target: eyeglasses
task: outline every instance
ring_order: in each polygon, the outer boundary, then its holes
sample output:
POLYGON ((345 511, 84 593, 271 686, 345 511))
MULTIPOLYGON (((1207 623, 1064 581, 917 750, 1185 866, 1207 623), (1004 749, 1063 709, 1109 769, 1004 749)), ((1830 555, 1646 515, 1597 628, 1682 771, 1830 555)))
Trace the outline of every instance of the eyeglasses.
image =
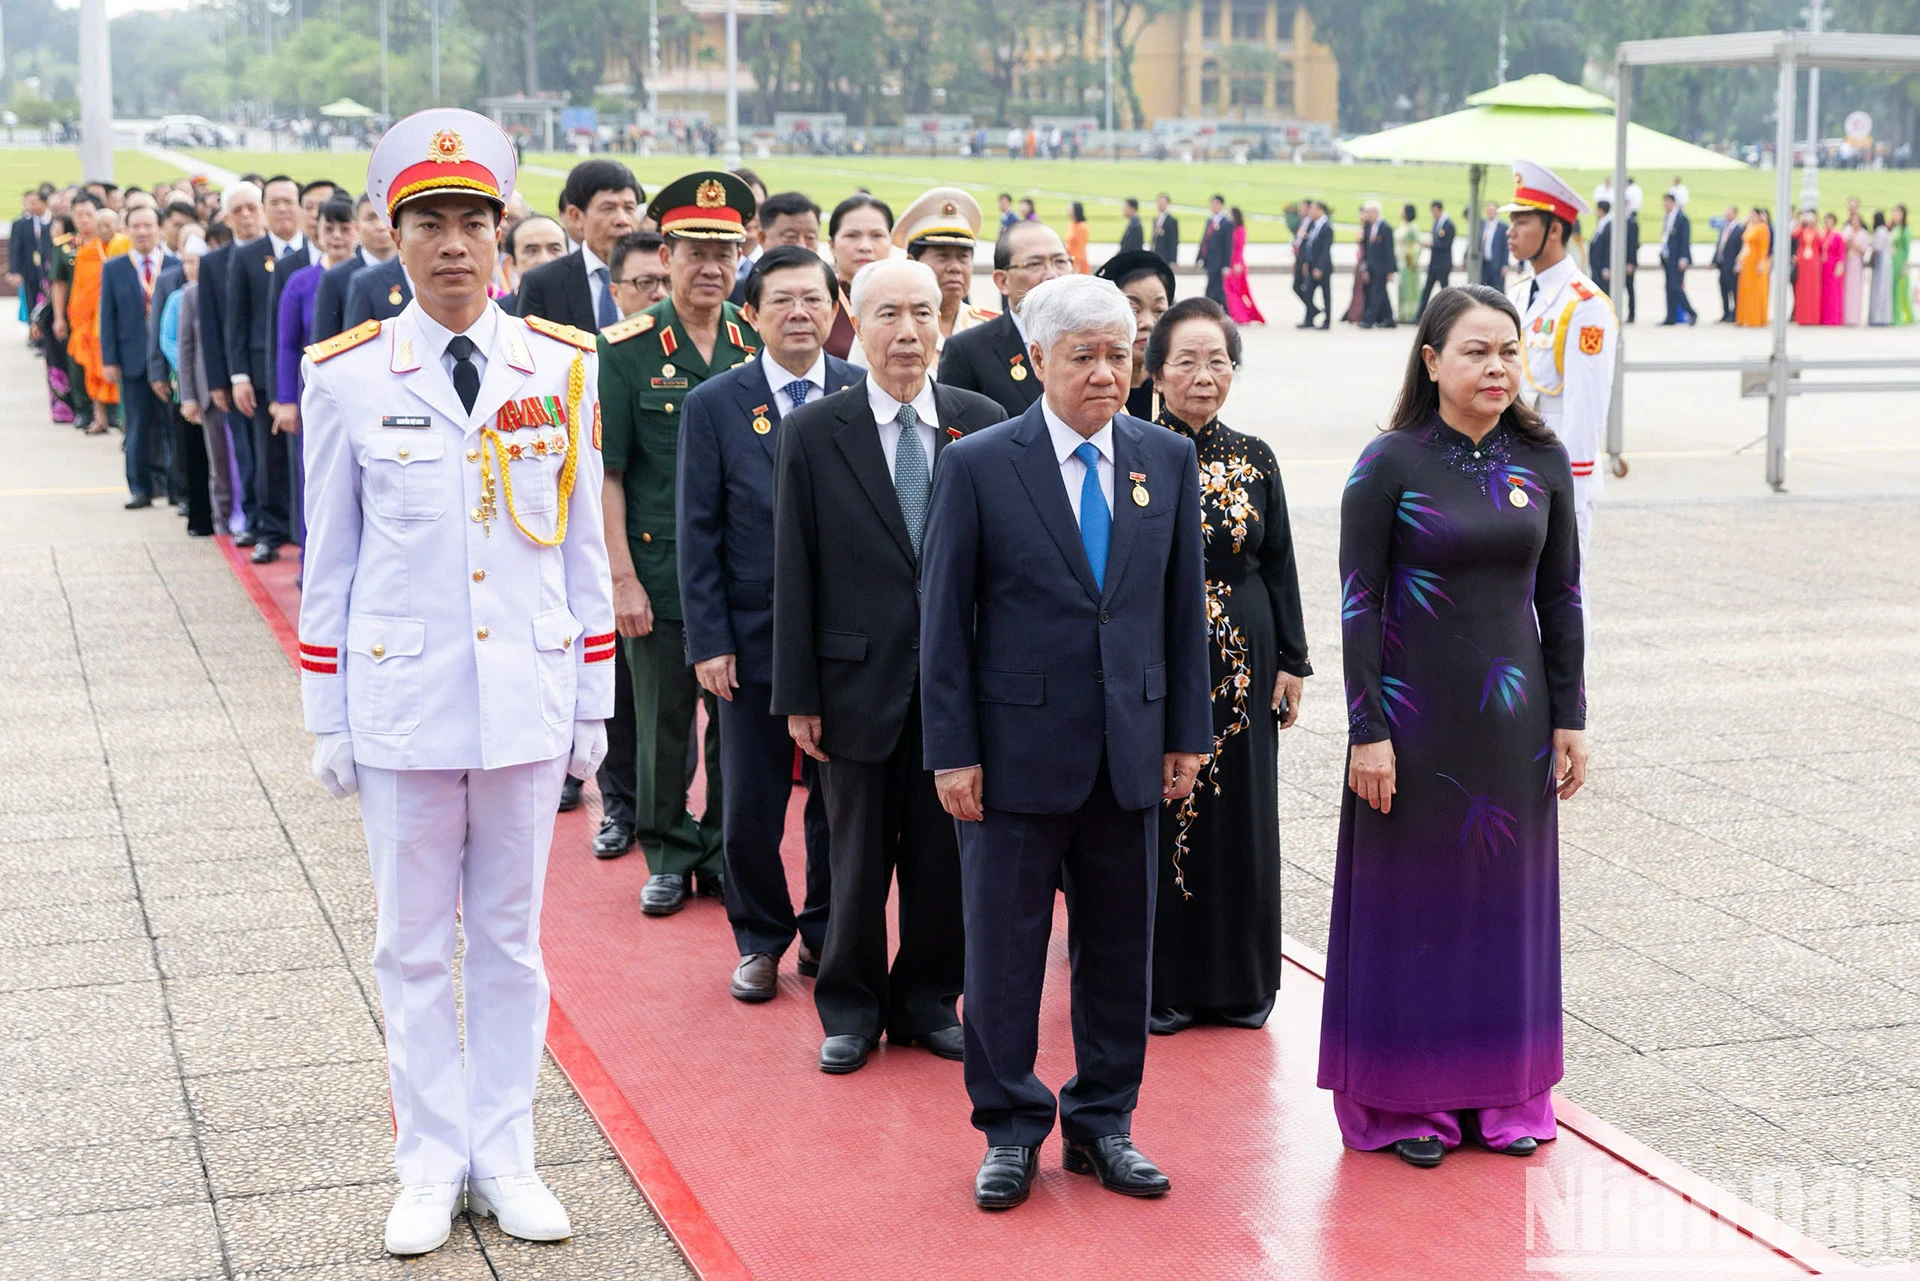
POLYGON ((629 278, 616 278, 610 282, 615 285, 623 285, 644 292, 671 287, 670 277, 662 275, 641 275, 629 278))
POLYGON ((1025 272, 1037 272, 1050 267, 1062 272, 1070 271, 1073 267, 1073 259, 1064 254, 1031 258, 1013 265, 1013 270, 1025 272))
POLYGON ((1223 356, 1216 356, 1204 362, 1198 361, 1190 357, 1169 361, 1165 367, 1167 371, 1184 376, 1191 375, 1203 366, 1210 375, 1221 377, 1231 372, 1234 367, 1231 361, 1223 356))

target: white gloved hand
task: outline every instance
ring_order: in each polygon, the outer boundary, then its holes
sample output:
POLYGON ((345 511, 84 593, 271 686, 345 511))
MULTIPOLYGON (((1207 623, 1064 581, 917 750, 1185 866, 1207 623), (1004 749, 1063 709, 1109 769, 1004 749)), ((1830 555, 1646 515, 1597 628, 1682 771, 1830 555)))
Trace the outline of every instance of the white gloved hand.
POLYGON ((581 720, 575 722, 570 764, 568 771, 571 776, 583 780, 593 778, 607 753, 608 739, 604 720, 581 720))
POLYGON ((317 734, 312 767, 315 778, 337 799, 343 799, 356 793, 358 789, 357 778, 350 734, 346 732, 317 734))

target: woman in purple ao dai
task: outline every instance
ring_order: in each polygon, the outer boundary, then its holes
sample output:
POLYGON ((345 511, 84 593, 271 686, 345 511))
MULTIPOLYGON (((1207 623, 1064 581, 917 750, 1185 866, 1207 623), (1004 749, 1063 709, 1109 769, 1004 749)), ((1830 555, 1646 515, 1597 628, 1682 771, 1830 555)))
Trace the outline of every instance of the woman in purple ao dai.
POLYGON ((1516 398, 1524 358, 1520 316, 1501 293, 1478 285, 1441 291, 1424 313, 1390 427, 1363 450, 1344 492, 1340 557, 1350 749, 1337 852, 1318 1083, 1330 1092, 1347 1147, 1392 1150, 1414 1165, 1433 1166, 1466 1135, 1494 1150, 1525 1156, 1556 1133, 1549 1091, 1562 1075, 1557 803, 1580 790, 1586 768, 1580 568, 1570 463, 1558 439, 1516 398))

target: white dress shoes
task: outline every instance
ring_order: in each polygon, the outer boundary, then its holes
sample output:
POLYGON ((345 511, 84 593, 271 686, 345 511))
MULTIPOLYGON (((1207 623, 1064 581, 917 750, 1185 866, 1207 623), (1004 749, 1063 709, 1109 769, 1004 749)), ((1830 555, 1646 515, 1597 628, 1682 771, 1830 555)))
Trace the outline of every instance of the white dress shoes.
POLYGON ((385 1231, 385 1242, 388 1253, 403 1256, 425 1254, 438 1248, 448 1239, 452 1219, 461 1210, 462 1184, 453 1182, 409 1185, 403 1187, 387 1219, 385 1231))
POLYGON ((572 1236, 570 1220, 565 1210, 539 1177, 532 1174, 468 1180, 469 1213, 493 1215, 504 1232, 519 1239, 534 1241, 560 1241, 572 1236))

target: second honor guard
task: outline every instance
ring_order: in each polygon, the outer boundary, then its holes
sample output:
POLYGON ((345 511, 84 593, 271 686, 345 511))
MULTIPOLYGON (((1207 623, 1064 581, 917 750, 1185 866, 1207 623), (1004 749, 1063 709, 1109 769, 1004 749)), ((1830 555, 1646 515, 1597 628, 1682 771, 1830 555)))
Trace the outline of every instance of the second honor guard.
POLYGON ((974 254, 982 217, 977 201, 965 191, 951 187, 935 187, 911 203, 893 228, 893 243, 904 250, 909 258, 926 263, 934 272, 942 293, 938 322, 937 349, 944 349, 947 338, 997 318, 999 312, 973 305, 966 300, 974 279, 974 254))
POLYGON ((592 337, 564 326, 506 315, 489 299, 499 219, 514 187, 515 150, 493 122, 464 110, 431 109, 397 122, 372 152, 366 187, 392 228, 416 295, 394 319, 361 324, 307 350, 302 410, 308 528, 298 649, 306 728, 317 736, 313 772, 339 798, 358 791, 378 907, 373 966, 384 1016, 400 1193, 385 1226, 386 1249, 403 1256, 437 1249, 463 1205, 525 1240, 558 1240, 572 1234, 567 1214, 536 1173, 531 1110, 550 1005, 539 940, 542 893, 562 777, 591 775, 604 753, 613 696, 614 625, 601 516, 600 428, 592 337), (457 911, 465 929, 465 1055, 452 977, 457 911))
POLYGON ((1609 298, 1581 270, 1566 248, 1573 226, 1588 210, 1585 201, 1566 183, 1544 166, 1522 158, 1514 163, 1515 197, 1500 211, 1509 215, 1509 247, 1515 259, 1529 262, 1533 271, 1509 286, 1509 295, 1522 316, 1526 397, 1564 444, 1571 463, 1582 569, 1582 602, 1590 639, 1591 615, 1584 591, 1594 505, 1604 479, 1598 461, 1604 442, 1617 349, 1618 326, 1609 298))

